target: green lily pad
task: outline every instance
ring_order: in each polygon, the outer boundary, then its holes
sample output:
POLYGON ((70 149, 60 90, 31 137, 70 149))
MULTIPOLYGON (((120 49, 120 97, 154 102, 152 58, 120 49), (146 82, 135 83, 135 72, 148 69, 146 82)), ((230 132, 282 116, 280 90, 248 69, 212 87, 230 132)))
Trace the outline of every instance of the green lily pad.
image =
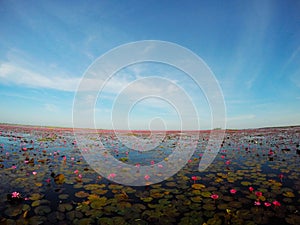
POLYGON ((40 216, 45 215, 46 215, 51 212, 51 208, 49 206, 41 205, 43 206, 39 206, 34 209, 34 212, 38 215, 42 215, 40 216))
POLYGON ((64 200, 69 198, 69 195, 67 194, 61 194, 57 197, 60 199, 64 200))
POLYGON ((61 213, 62 212, 69 211, 73 209, 73 206, 71 204, 67 203, 62 203, 64 204, 59 204, 58 209, 61 213))
POLYGON ((243 181, 242 180, 241 185, 245 186, 249 186, 253 184, 252 183, 247 181, 243 181))
POLYGON ((154 199, 151 197, 144 197, 146 198, 142 198, 140 199, 144 202, 150 202, 154 199))
POLYGON ((14 207, 10 207, 7 209, 6 209, 4 213, 6 213, 4 214, 10 217, 13 217, 21 214, 22 212, 22 207, 18 206, 14 207))
POLYGON ((194 184, 193 183, 192 188, 195 189, 199 190, 205 188, 205 185, 201 184, 200 184, 196 183, 198 184, 194 184))
POLYGON ((216 206, 213 204, 204 204, 203 207, 203 209, 210 211, 212 211, 216 209, 216 206))
POLYGON ((104 206, 106 205, 107 199, 106 197, 102 197, 96 200, 91 203, 91 208, 96 209, 100 209, 104 206))
MULTIPOLYGON (((93 224, 93 220, 89 218, 82 218, 84 219, 80 219, 77 223, 79 225, 89 225, 93 224)), ((99 221, 102 221, 100 217, 99 221)), ((102 223, 105 224, 107 223, 102 223)), ((100 224, 102 224, 101 222, 100 224)))
POLYGON ((80 198, 84 198, 89 196, 89 194, 88 193, 83 191, 78 191, 80 192, 76 192, 75 195, 76 197, 80 198))
POLYGON ((35 200, 33 201, 38 200, 44 197, 42 196, 44 195, 42 195, 38 193, 34 193, 30 196, 30 200, 35 200))
POLYGON ((206 198, 210 198, 211 194, 211 192, 205 191, 206 192, 202 192, 201 195, 202 196, 206 198))
POLYGON ((197 202, 198 203, 202 201, 202 198, 199 196, 194 196, 196 197, 191 197, 191 199, 193 202, 197 202))
POLYGON ((289 191, 284 193, 283 192, 283 196, 290 198, 294 198, 295 196, 295 194, 293 192, 289 191))

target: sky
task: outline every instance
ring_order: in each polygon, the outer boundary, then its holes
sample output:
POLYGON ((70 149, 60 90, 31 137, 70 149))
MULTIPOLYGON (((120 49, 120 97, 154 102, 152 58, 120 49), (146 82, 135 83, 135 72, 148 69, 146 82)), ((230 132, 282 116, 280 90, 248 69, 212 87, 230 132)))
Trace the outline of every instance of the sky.
MULTIPOLYGON (((144 40, 158 40, 174 43, 191 51, 202 59, 211 70, 222 92, 226 109, 226 128, 249 128, 277 126, 300 125, 300 1, 285 0, 259 1, 150 1, 30 1, 17 1, 7 0, 0 3, 0 123, 26 124, 31 125, 73 127, 73 102, 82 78, 87 70, 99 57, 121 45, 144 40)), ((205 92, 192 81, 188 74, 173 66, 155 62, 141 62, 123 68, 115 73, 98 96, 94 105, 95 127, 105 129, 180 129, 183 121, 188 121, 184 126, 193 129, 199 121, 199 129, 212 129, 212 109, 205 92), (184 106, 185 100, 176 97, 180 88, 188 96, 197 112, 197 118, 191 117, 186 120, 182 120, 180 112, 174 108, 174 103, 184 106), (124 89, 131 87, 127 97, 135 97, 148 92, 148 97, 137 102, 127 112, 120 102, 115 102, 119 95, 124 96, 124 89), (166 79, 166 83, 148 79, 147 83, 138 81, 151 77, 166 79), (122 120, 125 114, 128 119, 128 126, 118 125, 117 121, 122 120), (150 95, 151 91, 165 97, 161 98, 150 95), (114 115, 114 109, 119 109, 114 115)))

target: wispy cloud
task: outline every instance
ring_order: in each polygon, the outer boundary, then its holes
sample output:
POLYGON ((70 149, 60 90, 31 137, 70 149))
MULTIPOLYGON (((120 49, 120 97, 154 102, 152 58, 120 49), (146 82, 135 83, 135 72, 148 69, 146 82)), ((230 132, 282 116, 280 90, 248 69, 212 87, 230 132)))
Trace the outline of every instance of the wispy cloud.
POLYGON ((0 78, 1 78, 0 82, 4 84, 14 84, 31 87, 44 88, 48 88, 60 90, 65 91, 74 91, 78 85, 80 80, 79 78, 66 77, 59 75, 51 75, 53 76, 45 75, 40 73, 23 67, 15 64, 11 62, 2 62, 0 65, 0 78))

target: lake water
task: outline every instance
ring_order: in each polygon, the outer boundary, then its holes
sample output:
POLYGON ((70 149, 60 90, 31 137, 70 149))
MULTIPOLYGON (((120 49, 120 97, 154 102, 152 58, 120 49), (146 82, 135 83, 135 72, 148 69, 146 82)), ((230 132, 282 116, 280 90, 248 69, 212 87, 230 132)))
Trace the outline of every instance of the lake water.
MULTIPOLYGON (((0 125, 0 224, 165 224, 274 224, 300 224, 300 127, 273 128, 241 130, 227 130, 222 146, 212 164, 203 172, 198 172, 198 165, 206 149, 209 137, 209 131, 198 132, 197 147, 187 164, 174 175, 159 183, 143 186, 127 186, 116 183, 97 173, 85 160, 71 129, 46 128, 0 125)), ((186 135, 179 132, 170 132, 163 136, 162 141, 151 151, 137 151, 126 146, 126 139, 133 135, 146 140, 149 134, 143 132, 131 134, 123 132, 121 141, 112 131, 102 131, 98 133, 90 130, 84 132, 90 142, 86 152, 98 145, 100 140, 105 149, 118 160, 129 165, 135 165, 134 176, 139 178, 139 169, 136 165, 153 167, 161 162, 166 161, 178 143, 179 138, 186 135)), ((163 176, 164 166, 155 170, 158 176, 163 176)), ((120 175, 116 171, 115 176, 120 175)))

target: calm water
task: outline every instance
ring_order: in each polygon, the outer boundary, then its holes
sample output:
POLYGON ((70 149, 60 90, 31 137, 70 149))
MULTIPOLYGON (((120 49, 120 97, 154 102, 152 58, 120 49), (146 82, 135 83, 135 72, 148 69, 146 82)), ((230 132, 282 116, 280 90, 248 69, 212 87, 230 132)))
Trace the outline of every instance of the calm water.
MULTIPOLYGON (((284 128, 274 128, 251 130, 235 130, 227 131, 222 147, 214 161, 205 172, 198 172, 198 164, 205 150, 209 136, 209 132, 200 132, 197 148, 187 165, 172 177, 160 183, 141 187, 133 187, 120 185, 100 176, 87 164, 78 148, 71 130, 52 128, 43 129, 31 127, 15 127, 2 125, 0 129, 0 180, 0 224, 194 224, 300 224, 300 146, 300 127, 284 128)), ((150 165, 152 160, 156 163, 167 158, 172 152, 177 143, 180 133, 169 133, 154 150, 145 152, 132 150, 127 147, 111 132, 97 134, 87 133, 89 137, 97 137, 114 157, 129 164, 150 165)), ((135 134, 140 137, 147 138, 146 134, 135 134)))

